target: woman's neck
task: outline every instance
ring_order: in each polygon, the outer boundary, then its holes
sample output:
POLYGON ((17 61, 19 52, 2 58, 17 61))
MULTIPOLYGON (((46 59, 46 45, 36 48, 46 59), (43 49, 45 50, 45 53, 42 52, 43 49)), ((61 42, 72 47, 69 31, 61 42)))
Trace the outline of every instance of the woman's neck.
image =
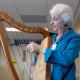
POLYGON ((61 36, 62 38, 62 35, 69 29, 67 28, 63 28, 65 29, 60 29, 58 32, 57 38, 58 40, 61 36))

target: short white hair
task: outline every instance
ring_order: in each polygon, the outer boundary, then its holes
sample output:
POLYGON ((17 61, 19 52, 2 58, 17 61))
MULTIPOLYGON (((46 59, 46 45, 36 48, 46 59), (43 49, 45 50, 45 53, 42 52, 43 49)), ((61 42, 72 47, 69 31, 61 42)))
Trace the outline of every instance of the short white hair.
POLYGON ((50 10, 50 14, 51 16, 58 15, 63 19, 65 25, 66 24, 71 24, 73 21, 73 15, 71 7, 69 5, 62 3, 57 3, 57 4, 53 6, 50 10))

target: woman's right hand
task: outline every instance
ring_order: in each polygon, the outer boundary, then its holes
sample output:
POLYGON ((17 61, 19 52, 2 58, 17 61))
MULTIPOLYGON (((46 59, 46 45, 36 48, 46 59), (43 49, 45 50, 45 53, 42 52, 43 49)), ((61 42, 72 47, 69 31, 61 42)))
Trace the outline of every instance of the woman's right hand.
POLYGON ((36 43, 32 42, 31 42, 27 45, 26 50, 27 51, 31 53, 32 53, 35 52, 33 53, 39 52, 40 48, 40 45, 36 43))

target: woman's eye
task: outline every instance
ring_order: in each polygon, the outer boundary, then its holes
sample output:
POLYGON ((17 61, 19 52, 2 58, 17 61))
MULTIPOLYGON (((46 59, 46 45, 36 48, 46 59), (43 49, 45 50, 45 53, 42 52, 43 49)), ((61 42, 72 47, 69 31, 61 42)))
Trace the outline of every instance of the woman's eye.
POLYGON ((53 20, 55 21, 59 20, 55 17, 53 17, 53 20))
POLYGON ((57 21, 57 18, 53 19, 56 21, 57 21))

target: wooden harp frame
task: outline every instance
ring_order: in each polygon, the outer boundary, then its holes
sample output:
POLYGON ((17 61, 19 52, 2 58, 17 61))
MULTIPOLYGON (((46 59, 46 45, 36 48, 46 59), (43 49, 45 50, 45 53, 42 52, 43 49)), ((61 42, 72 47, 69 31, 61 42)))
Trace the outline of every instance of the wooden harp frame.
MULTIPOLYGON (((32 32, 37 33, 41 33, 43 35, 44 39, 42 42, 43 45, 44 41, 45 43, 46 44, 41 46, 47 48, 48 48, 52 42, 50 37, 49 32, 40 26, 35 27, 37 26, 33 27, 28 25, 18 22, 15 20, 5 12, 2 10, 0 10, 0 40, 4 53, 5 58, 8 65, 10 71, 13 78, 13 80, 20 80, 18 75, 17 74, 13 64, 12 61, 9 51, 8 46, 8 42, 5 34, 5 30, 3 26, 3 22, 7 22, 10 26, 15 28, 21 31, 25 32, 34 33, 32 32)), ((38 76, 36 76, 35 72, 32 74, 34 78, 32 79, 35 80, 50 80, 50 65, 48 63, 44 63, 43 58, 44 58, 44 54, 40 54, 39 56, 41 60, 41 62, 36 65, 35 69, 39 71, 37 72, 40 72, 38 76), (46 71, 43 71, 44 70, 46 71)))

